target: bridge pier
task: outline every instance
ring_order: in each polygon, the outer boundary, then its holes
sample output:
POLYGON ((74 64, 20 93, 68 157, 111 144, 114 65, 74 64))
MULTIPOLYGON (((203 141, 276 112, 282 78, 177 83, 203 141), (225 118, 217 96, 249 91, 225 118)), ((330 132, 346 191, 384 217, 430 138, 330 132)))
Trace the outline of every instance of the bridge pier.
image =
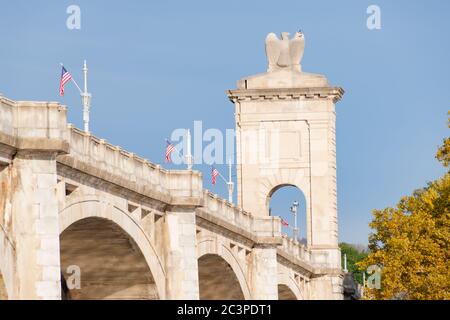
POLYGON ((61 299, 59 242, 58 205, 55 192, 57 183, 56 172, 56 152, 49 152, 26 150, 20 150, 12 161, 12 175, 11 188, 13 189, 11 205, 12 209, 12 222, 14 227, 15 249, 15 256, 12 262, 15 267, 15 289, 10 299, 61 299))
POLYGON ((195 210, 179 207, 169 209, 164 216, 164 226, 166 243, 165 248, 165 252, 166 270, 167 274, 166 279, 166 299, 177 300, 185 299, 192 300, 199 300, 199 294, 198 265, 196 246, 196 229, 195 210))
POLYGON ((252 275, 251 279, 252 283, 252 299, 259 300, 278 300, 278 282, 277 278, 278 274, 277 263, 277 255, 276 246, 272 245, 258 245, 252 249, 252 267, 251 271, 252 275))
POLYGON ((311 290, 313 293, 310 299, 317 300, 342 300, 343 290, 342 282, 343 280, 343 276, 338 274, 334 275, 323 275, 323 276, 311 279, 311 290))

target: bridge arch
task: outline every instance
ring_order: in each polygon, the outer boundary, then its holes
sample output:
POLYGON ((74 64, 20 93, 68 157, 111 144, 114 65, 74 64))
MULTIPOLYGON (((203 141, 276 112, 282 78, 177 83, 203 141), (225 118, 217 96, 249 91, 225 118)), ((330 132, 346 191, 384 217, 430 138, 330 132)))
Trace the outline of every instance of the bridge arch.
MULTIPOLYGON (((312 218, 310 192, 310 180, 307 172, 308 171, 288 168, 279 168, 279 174, 267 176, 260 185, 259 189, 260 199, 265 202, 264 205, 267 215, 270 215, 270 203, 273 195, 282 188, 287 188, 292 187, 297 189, 299 193, 299 199, 303 217, 300 222, 301 223, 300 228, 303 228, 301 234, 305 241, 308 245, 312 243, 312 229, 311 224, 312 218)), ((287 208, 288 210, 291 203, 286 203, 287 208)), ((276 211, 271 213, 275 215, 279 215, 276 211)))
POLYGON ((266 175, 261 179, 261 183, 259 185, 259 197, 258 197, 261 201, 265 201, 264 206, 268 214, 269 207, 268 206, 270 199, 274 192, 283 187, 290 186, 296 187, 304 194, 308 211, 309 213, 310 201, 310 183, 309 170, 300 170, 296 168, 279 168, 275 173, 266 175))
POLYGON ((294 218, 290 211, 290 209, 294 201, 298 201, 297 215, 298 241, 305 244, 308 243, 310 229, 309 224, 310 218, 308 214, 309 210, 307 198, 303 190, 296 185, 291 183, 280 183, 269 189, 265 197, 266 201, 266 206, 268 209, 270 215, 280 216, 289 225, 282 224, 282 232, 294 238, 294 218))
POLYGON ((293 277, 290 276, 285 273, 279 273, 278 276, 278 294, 279 300, 301 300, 305 299, 298 285, 295 281, 293 277))
POLYGON ((231 249, 225 244, 213 237, 204 237, 198 241, 198 259, 200 299, 240 299, 251 300, 250 288, 245 273, 244 268, 237 257, 233 253, 231 249), (220 287, 224 288, 227 292, 226 296, 221 295, 220 287), (206 292, 205 287, 208 287, 213 290, 206 292), (235 286, 230 285, 230 282, 234 282, 235 286), (216 283, 213 285, 210 283, 216 283))
MULTIPOLYGON (((163 265, 150 241, 148 236, 138 223, 128 214, 126 210, 118 206, 99 196, 83 196, 72 199, 60 213, 60 242, 61 260, 64 260, 64 255, 65 243, 70 243, 70 237, 76 238, 76 233, 86 235, 87 228, 92 228, 90 234, 94 235, 100 230, 109 230, 106 235, 103 231, 103 236, 108 238, 108 241, 114 241, 113 237, 117 237, 122 243, 136 253, 128 255, 123 258, 132 259, 138 262, 140 256, 144 262, 154 283, 156 294, 158 298, 165 299, 165 273, 163 265)), ((101 248, 101 241, 93 237, 82 242, 91 243, 90 249, 101 248)), ((62 278, 64 289, 65 283, 65 277, 62 278)), ((118 269, 124 266, 117 265, 118 269)), ((110 250, 110 248, 103 248, 105 250, 110 250)), ((78 253, 75 249, 73 254, 78 253)), ((83 269, 81 277, 83 280, 83 269)), ((86 268, 90 271, 90 267, 86 268)))

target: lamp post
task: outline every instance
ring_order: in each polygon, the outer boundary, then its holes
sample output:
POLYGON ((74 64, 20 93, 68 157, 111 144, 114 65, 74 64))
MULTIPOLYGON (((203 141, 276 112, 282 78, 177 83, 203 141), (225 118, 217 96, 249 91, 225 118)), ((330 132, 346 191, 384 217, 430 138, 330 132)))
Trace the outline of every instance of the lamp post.
POLYGON ((299 230, 297 224, 297 213, 299 204, 298 201, 294 201, 291 207, 290 208, 291 213, 294 215, 294 221, 293 236, 296 241, 298 241, 298 232, 299 230))

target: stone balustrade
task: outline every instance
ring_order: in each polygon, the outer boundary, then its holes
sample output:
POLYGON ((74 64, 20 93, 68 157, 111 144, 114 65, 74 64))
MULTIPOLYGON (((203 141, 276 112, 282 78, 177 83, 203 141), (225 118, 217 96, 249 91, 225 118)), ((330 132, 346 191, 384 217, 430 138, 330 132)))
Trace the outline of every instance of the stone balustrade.
POLYGON ((228 228, 233 227, 232 229, 239 229, 239 232, 245 234, 250 234, 249 237, 258 241, 265 239, 274 238, 280 239, 281 235, 281 221, 279 217, 273 217, 269 216, 265 217, 260 217, 254 216, 250 213, 245 211, 224 199, 219 197, 208 190, 204 190, 203 205, 199 210, 202 213, 207 215, 209 219, 213 218, 217 222, 221 221, 228 225, 228 228))
POLYGON ((282 240, 282 244, 280 248, 283 251, 287 254, 297 259, 304 261, 310 261, 310 253, 307 247, 303 244, 291 238, 284 234, 283 233, 282 240))
MULTIPOLYGON (((202 179, 201 175, 198 171, 180 170, 167 170, 162 167, 132 153, 124 150, 92 135, 74 127, 68 124, 68 139, 70 146, 70 156, 66 156, 95 168, 105 176, 105 172, 110 178, 117 177, 121 178, 129 184, 135 185, 146 194, 149 192, 165 195, 165 200, 179 198, 201 198, 202 194, 202 179)), ((65 163, 63 156, 58 161, 65 163)))

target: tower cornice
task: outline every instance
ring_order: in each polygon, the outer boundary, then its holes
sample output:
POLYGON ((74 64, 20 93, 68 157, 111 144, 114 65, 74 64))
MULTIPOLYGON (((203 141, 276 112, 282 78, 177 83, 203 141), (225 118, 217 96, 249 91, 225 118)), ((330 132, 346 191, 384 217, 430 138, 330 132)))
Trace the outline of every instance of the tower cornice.
POLYGON ((243 89, 229 90, 226 92, 231 102, 254 100, 284 100, 307 99, 326 99, 331 98, 334 103, 338 102, 342 97, 345 91, 342 87, 312 87, 308 88, 286 88, 264 89, 243 89))

